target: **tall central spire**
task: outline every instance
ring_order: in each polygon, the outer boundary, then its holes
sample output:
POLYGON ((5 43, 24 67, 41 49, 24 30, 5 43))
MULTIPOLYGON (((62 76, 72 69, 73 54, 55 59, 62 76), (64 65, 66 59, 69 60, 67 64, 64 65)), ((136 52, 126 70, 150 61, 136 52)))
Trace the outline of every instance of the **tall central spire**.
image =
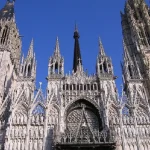
POLYGON ((77 25, 75 24, 74 39, 75 39, 74 48, 74 54, 73 69, 75 73, 77 70, 78 65, 81 64, 82 65, 81 53, 80 50, 79 41, 79 37, 80 37, 78 32, 77 25))

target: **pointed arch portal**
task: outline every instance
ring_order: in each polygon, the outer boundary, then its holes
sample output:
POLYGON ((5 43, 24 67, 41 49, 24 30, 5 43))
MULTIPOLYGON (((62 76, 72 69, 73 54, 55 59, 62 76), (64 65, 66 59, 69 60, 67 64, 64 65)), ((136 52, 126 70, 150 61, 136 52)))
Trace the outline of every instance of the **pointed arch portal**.
POLYGON ((101 149, 103 150, 107 149, 108 150, 112 150, 114 146, 114 144, 113 142, 109 142, 109 131, 103 128, 102 123, 102 119, 100 116, 99 111, 93 104, 86 100, 82 99, 76 101, 67 108, 66 113, 65 120, 66 126, 66 130, 64 134, 59 136, 60 138, 60 142, 56 145, 56 149, 70 150, 74 149, 89 150, 93 149, 97 150, 101 149))

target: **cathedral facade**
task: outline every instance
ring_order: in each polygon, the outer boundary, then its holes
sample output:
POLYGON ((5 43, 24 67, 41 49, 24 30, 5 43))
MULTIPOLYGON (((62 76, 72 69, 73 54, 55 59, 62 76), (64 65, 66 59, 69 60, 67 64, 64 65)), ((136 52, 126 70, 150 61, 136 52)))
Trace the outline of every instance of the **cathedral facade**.
POLYGON ((38 91, 35 87, 36 75, 36 69, 37 65, 34 50, 34 41, 32 40, 26 57, 21 57, 22 41, 15 20, 14 5, 15 1, 7 1, 6 5, 0 10, 0 150, 90 150, 150 150, 150 9, 144 0, 126 0, 123 14, 121 11, 123 38, 123 59, 121 64, 122 70, 123 85, 121 98, 119 97, 115 82, 116 76, 114 75, 112 62, 110 57, 106 55, 103 45, 100 39, 98 44, 99 48, 99 52, 97 56, 96 67, 96 73, 90 76, 83 68, 79 40, 79 33, 77 27, 75 27, 74 36, 74 50, 73 67, 72 72, 66 75, 64 73, 64 59, 61 54, 58 37, 56 40, 55 50, 49 60, 48 66, 47 87, 46 96, 42 93, 41 82, 38 91))

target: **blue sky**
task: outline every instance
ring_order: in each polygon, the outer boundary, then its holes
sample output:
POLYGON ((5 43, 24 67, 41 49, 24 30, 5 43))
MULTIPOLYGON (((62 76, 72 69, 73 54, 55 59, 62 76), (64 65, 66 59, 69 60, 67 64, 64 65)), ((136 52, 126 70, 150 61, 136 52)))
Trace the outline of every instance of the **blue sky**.
MULTIPOLYGON (((124 5, 125 1, 123 0, 108 1, 104 0, 52 0, 16 0, 15 7, 16 17, 16 21, 21 35, 23 35, 23 46, 22 50, 26 55, 31 39, 34 38, 34 48, 36 53, 37 65, 37 85, 41 80, 43 83, 43 87, 45 90, 47 81, 45 79, 48 73, 48 62, 49 58, 53 53, 55 45, 56 37, 57 35, 59 38, 61 54, 65 57, 65 72, 67 73, 72 70, 73 60, 73 53, 74 41, 73 37, 74 27, 75 22, 77 22, 78 28, 80 35, 80 45, 84 69, 88 69, 89 74, 95 73, 96 58, 98 53, 98 38, 100 35, 107 55, 111 57, 113 62, 114 70, 115 75, 119 77, 116 81, 118 89, 122 83, 120 62, 122 58, 122 53, 123 49, 122 44, 122 35, 121 24, 120 11, 124 9, 124 5)), ((0 8, 2 8, 6 2, 6 0, 0 0, 0 8)))

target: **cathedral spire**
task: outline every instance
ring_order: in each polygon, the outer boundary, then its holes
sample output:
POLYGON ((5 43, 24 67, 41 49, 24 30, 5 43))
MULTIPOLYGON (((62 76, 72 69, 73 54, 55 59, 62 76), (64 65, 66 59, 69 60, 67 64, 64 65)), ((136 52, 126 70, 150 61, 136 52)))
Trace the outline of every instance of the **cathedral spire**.
POLYGON ((34 54, 33 53, 33 48, 34 40, 32 38, 28 52, 27 58, 28 57, 33 58, 34 54))
POLYGON ((81 52, 80 52, 79 37, 80 37, 78 31, 76 23, 75 26, 74 36, 73 36, 75 40, 74 47, 74 54, 73 69, 75 73, 77 70, 77 68, 78 66, 80 62, 82 66, 81 52))
POLYGON ((49 62, 49 66, 48 71, 49 77, 53 77, 52 78, 56 75, 56 76, 61 78, 64 74, 64 59, 61 55, 60 50, 58 36, 56 39, 56 42, 53 56, 50 57, 49 62))
POLYGON ((106 56, 102 42, 99 36, 99 52, 100 56, 106 56))
POLYGON ((58 37, 57 35, 56 42, 54 53, 55 56, 60 56, 60 50, 58 37))

